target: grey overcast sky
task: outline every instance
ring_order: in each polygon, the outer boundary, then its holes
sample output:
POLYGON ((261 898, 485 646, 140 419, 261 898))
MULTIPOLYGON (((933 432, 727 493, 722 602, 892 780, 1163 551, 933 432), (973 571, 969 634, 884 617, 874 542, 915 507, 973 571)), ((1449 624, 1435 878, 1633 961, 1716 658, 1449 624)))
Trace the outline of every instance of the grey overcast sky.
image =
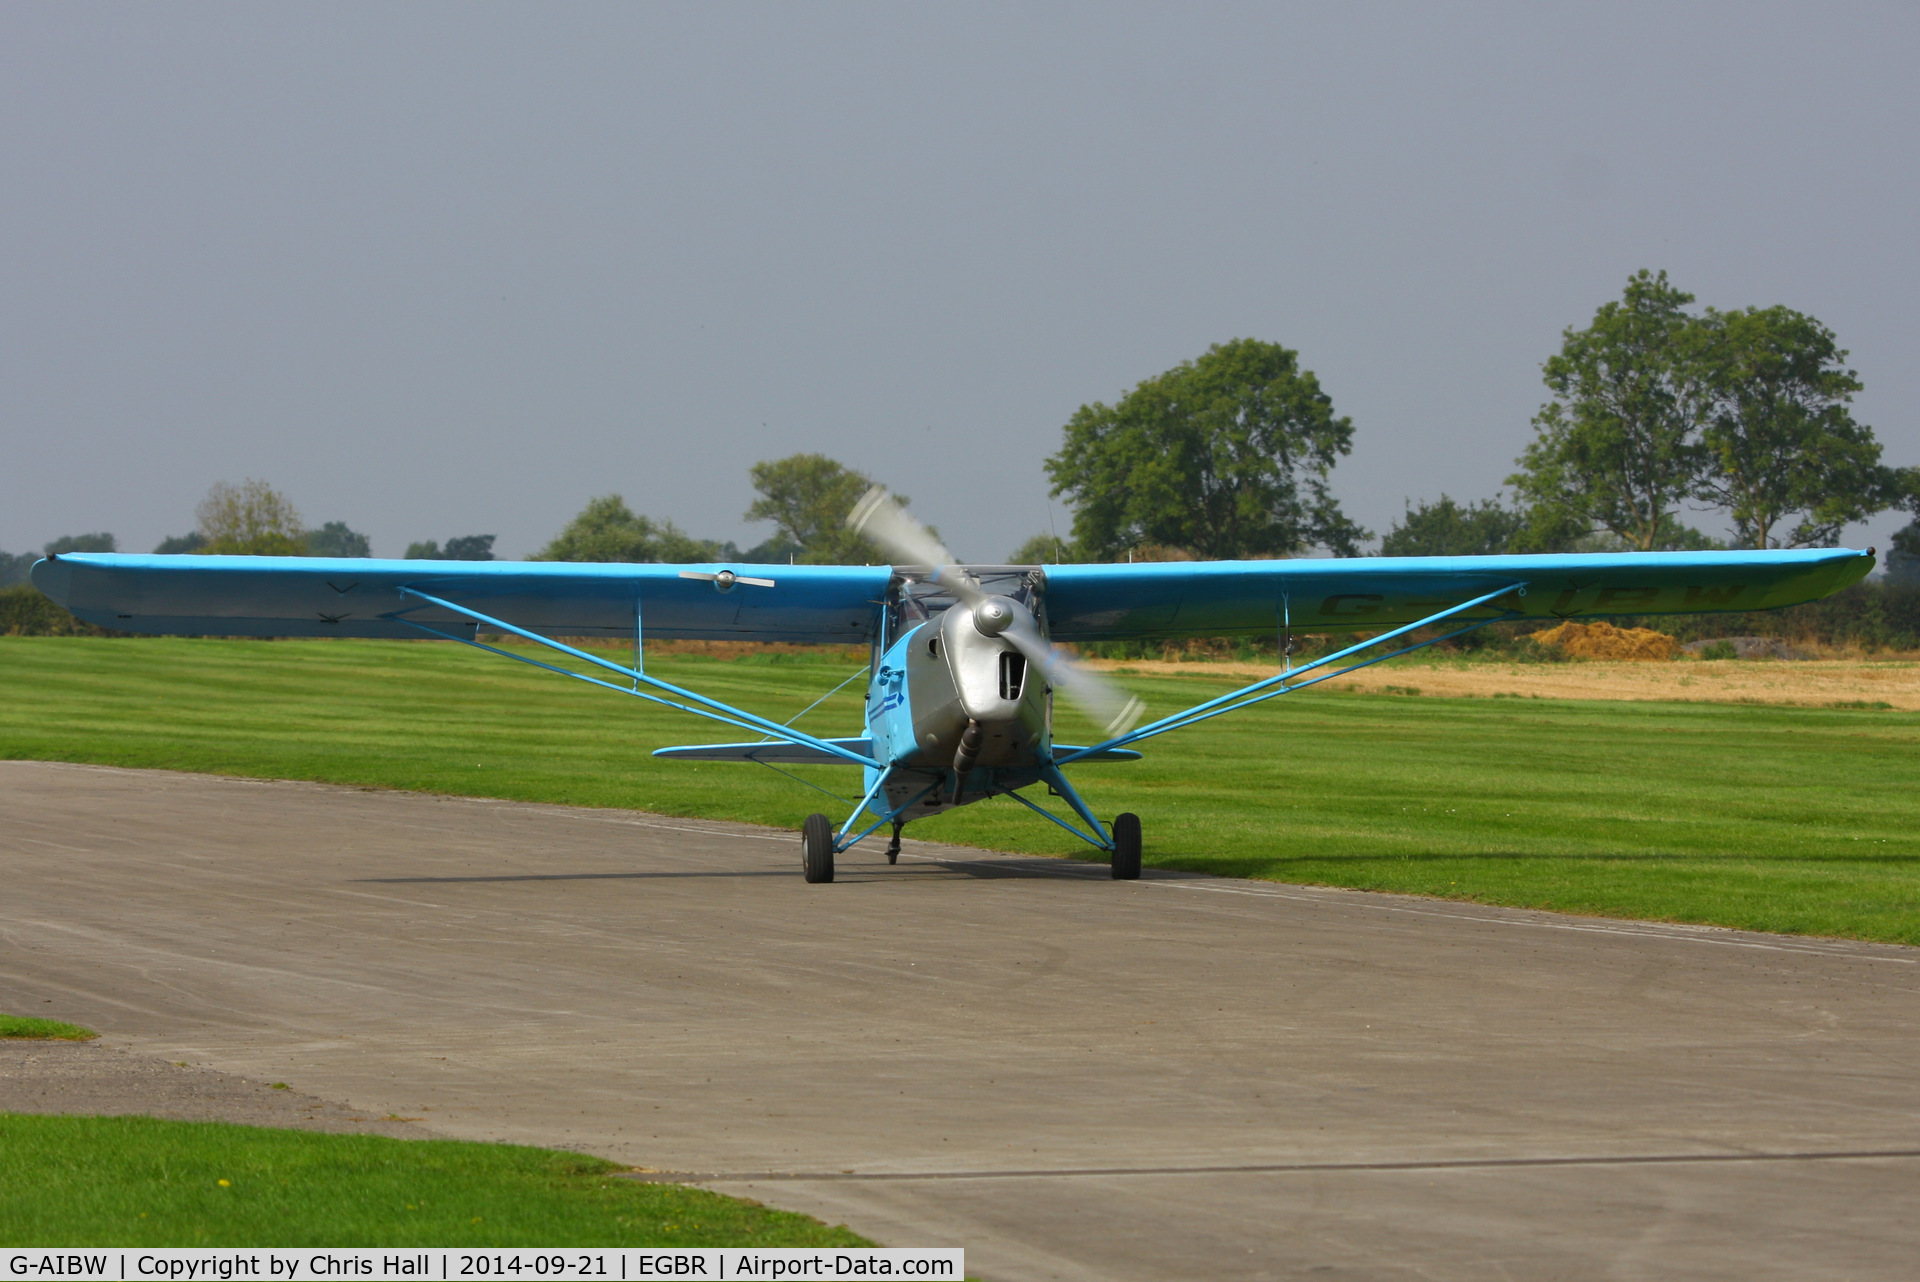
MULTIPOLYGON (((905 491, 965 558, 995 560, 1050 522, 1042 463, 1072 412, 1237 335, 1295 347, 1357 431, 1334 485, 1353 517, 1383 532, 1411 499, 1493 495, 1531 433, 1542 360, 1640 267, 1663 268, 1705 305, 1792 305, 1835 328, 1868 388, 1856 405, 1895 463, 1920 463, 1920 188, 1915 184, 1920 6, 1682 2, 1645 5, 1435 4, 8 4, 0 16, 0 548, 23 551, 63 534, 109 529, 132 551, 187 530, 210 483, 258 476, 290 494, 311 524, 344 519, 392 556, 412 540, 494 531, 504 556, 533 552, 593 495, 612 491, 700 536, 755 542, 769 531, 743 521, 751 462, 803 450, 828 453, 905 491)), ((1889 515, 1848 537, 1881 544, 1907 518, 1889 515)))

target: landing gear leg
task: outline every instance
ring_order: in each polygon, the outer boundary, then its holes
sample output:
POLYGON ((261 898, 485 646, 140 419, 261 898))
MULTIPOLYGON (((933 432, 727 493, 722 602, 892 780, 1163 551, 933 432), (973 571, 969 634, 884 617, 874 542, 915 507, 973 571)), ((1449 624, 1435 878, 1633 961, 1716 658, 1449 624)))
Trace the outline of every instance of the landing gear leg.
POLYGON ((1111 825, 1111 834, 1114 844, 1111 863, 1111 877, 1117 880, 1131 880, 1140 878, 1142 849, 1141 823, 1137 815, 1129 812, 1117 815, 1111 825))
POLYGON ((892 824, 891 839, 885 853, 889 864, 896 864, 900 853, 900 834, 903 825, 897 821, 892 824))
POLYGON ((803 825, 802 834, 804 880, 809 883, 831 883, 834 879, 834 855, 835 835, 832 823, 825 814, 816 813, 808 816, 803 825))

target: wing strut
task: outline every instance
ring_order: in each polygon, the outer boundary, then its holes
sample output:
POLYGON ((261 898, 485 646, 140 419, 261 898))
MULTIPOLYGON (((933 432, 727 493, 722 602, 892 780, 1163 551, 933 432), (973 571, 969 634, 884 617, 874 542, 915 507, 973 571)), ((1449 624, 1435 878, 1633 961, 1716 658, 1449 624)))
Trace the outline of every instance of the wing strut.
POLYGON ((643 673, 637 663, 630 668, 411 587, 402 586, 400 592, 564 654, 632 679, 633 689, 542 662, 411 620, 398 613, 384 616, 433 635, 460 642, 537 667, 771 737, 781 741, 811 747, 850 763, 879 769, 879 761, 833 742, 806 734, 643 673), (652 687, 687 703, 642 692, 640 685, 652 687))
POLYGON ((1082 748, 1054 760, 1056 766, 1069 764, 1091 754, 1163 734, 1246 707, 1475 630, 1495 622, 1519 616, 1519 611, 1509 610, 1436 637, 1355 662, 1308 680, 1293 680, 1306 673, 1338 663, 1414 631, 1487 604, 1512 592, 1525 593, 1526 582, 1512 583, 1468 601, 1358 643, 1297 668, 1293 668, 1091 746, 1082 748))

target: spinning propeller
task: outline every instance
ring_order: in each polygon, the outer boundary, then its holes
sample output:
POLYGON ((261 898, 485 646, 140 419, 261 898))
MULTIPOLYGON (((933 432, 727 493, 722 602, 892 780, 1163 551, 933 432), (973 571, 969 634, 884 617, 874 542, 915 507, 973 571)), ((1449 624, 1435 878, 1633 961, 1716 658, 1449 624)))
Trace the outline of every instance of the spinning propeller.
POLYGON ((953 595, 971 614, 974 627, 985 636, 1002 636, 1038 668, 1051 686, 1065 694, 1100 725, 1108 736, 1124 733, 1138 722, 1145 706, 1116 685, 1058 652, 1041 633, 1032 612, 1009 597, 988 594, 953 556, 934 533, 904 511, 896 498, 882 486, 874 485, 848 515, 846 526, 871 542, 898 564, 930 567, 929 581, 953 595))

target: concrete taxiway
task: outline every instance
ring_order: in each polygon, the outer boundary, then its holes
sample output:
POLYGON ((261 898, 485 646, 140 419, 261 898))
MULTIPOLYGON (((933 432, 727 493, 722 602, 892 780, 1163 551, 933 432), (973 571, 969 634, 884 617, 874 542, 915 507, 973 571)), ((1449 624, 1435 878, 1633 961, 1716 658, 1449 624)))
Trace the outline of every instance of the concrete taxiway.
POLYGON ((0 763, 0 1008, 91 1024, 130 1049, 264 1081, 447 1135, 580 1148, 817 1215, 895 1245, 965 1245, 970 1272, 997 1279, 1534 1278, 1906 1278, 1920 1243, 1920 950, 1515 912, 1407 898, 1166 875, 1114 884, 1097 868, 910 842, 897 868, 866 846, 844 858, 836 885, 803 884, 796 837, 747 826, 588 810, 37 763, 0 763))

